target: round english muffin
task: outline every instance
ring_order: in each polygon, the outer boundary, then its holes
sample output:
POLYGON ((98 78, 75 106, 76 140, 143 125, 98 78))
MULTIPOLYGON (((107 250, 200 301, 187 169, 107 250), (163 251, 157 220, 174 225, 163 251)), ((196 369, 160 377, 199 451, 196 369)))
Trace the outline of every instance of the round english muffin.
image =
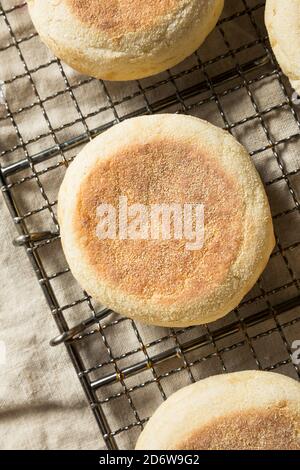
POLYGON ((170 396, 156 411, 141 434, 136 445, 136 450, 300 450, 300 384, 295 380, 275 373, 256 371, 246 371, 215 376, 205 379, 184 388, 170 396))
POLYGON ((166 326, 184 326, 207 323, 216 320, 235 308, 254 284, 264 269, 274 246, 273 228, 269 205, 261 180, 246 150, 228 133, 204 121, 190 116, 165 114, 134 118, 117 125, 96 138, 83 149, 68 169, 59 193, 58 210, 63 248, 73 274, 86 291, 106 306, 126 316, 151 324, 166 326), (156 209, 162 209, 157 217, 156 209))
POLYGON ((300 94, 300 0, 290 0, 287 2, 280 0, 266 0, 265 20, 272 48, 280 66, 289 79, 293 88, 300 94))
POLYGON ((28 0, 29 11, 34 24, 42 39, 55 54, 79 72, 98 78, 109 80, 127 80, 138 79, 161 72, 177 64, 195 51, 203 42, 215 26, 223 9, 224 0, 59 0, 28 0))

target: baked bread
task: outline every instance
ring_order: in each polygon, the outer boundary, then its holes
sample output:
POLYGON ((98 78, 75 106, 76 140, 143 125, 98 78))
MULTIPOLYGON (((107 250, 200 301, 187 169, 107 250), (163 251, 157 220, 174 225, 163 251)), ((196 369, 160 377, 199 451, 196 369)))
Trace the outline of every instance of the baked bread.
MULTIPOLYGON (((214 321, 234 309, 254 284, 265 267, 274 246, 273 226, 267 199, 262 183, 245 149, 228 133, 204 121, 190 116, 165 114, 134 118, 117 125, 96 138, 83 149, 68 169, 59 193, 58 210, 63 248, 73 274, 86 291, 107 306, 124 315, 151 324, 166 326, 186 326, 214 321), (152 208, 165 204, 168 209, 176 203, 183 212, 186 203, 201 207, 196 219, 196 209, 192 215, 195 232, 190 235, 183 230, 181 236, 175 235, 174 214, 167 214, 172 225, 169 238, 159 229, 158 237, 155 231, 163 219, 151 217, 152 208), (135 239, 133 234, 126 240, 118 222, 122 200, 127 197, 127 205, 142 204, 150 212, 146 214, 149 231, 145 237, 142 229, 135 239), (99 235, 99 223, 108 224, 103 212, 99 221, 99 207, 106 210, 105 203, 113 207, 115 221, 109 219, 113 234, 109 233, 111 240, 99 235), (204 246, 201 245, 201 208, 202 203, 204 207, 204 246), (190 246, 192 240, 198 245, 190 246)), ((188 222, 183 226, 188 229, 188 222)))
POLYGON ((288 2, 280 0, 266 0, 265 20, 272 48, 280 66, 289 79, 293 88, 300 94, 300 0, 289 0, 288 2))
POLYGON ((186 387, 173 394, 158 408, 139 437, 136 447, 137 450, 300 450, 300 384, 293 379, 275 373, 256 371, 246 371, 210 377, 186 387))
POLYGON ((109 80, 125 80, 138 79, 161 72, 177 64, 195 51, 203 42, 215 26, 223 9, 224 0, 80 0, 28 0, 29 11, 34 24, 42 39, 55 54, 79 72, 98 78, 109 80))

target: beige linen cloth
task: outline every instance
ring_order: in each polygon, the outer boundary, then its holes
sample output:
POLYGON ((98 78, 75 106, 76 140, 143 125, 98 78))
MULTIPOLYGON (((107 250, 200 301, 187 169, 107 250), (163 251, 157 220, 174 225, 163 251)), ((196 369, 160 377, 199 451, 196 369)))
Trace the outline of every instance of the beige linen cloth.
MULTIPOLYGON (((0 79, 7 83, 4 89, 5 97, 30 155, 55 145, 55 138, 49 132, 49 124, 55 129, 55 136, 61 143, 86 131, 80 120, 80 112, 85 117, 84 124, 93 129, 145 106, 145 98, 150 106, 162 98, 207 80, 207 74, 212 77, 235 67, 237 61, 241 64, 267 53, 262 45, 257 43, 257 26, 262 37, 266 34, 263 25, 263 8, 258 0, 227 0, 222 30, 215 30, 199 52, 174 69, 175 79, 170 82, 168 72, 142 81, 122 84, 106 83, 105 87, 96 80, 79 85, 84 78, 63 64, 64 77, 51 54, 36 35, 25 5, 14 10, 21 0, 0 0, 1 8, 8 13, 0 15, 0 79), (33 84, 29 79, 15 46, 7 47, 13 40, 10 34, 9 26, 31 73, 33 84), (36 102, 39 95, 50 123, 45 120, 40 104, 24 110, 19 110, 36 102), (204 71, 199 68, 199 58, 208 64, 204 71), (228 45, 236 51, 234 57, 228 53, 228 45), (238 18, 230 21, 230 16, 239 12, 238 18), (110 106, 110 99, 115 103, 115 114, 110 106), (68 86, 74 86, 73 95, 69 94, 68 86), (210 59, 224 55, 217 62, 210 59), (57 99, 48 98, 58 92, 57 99), (38 67, 52 61, 46 68, 38 67), (78 101, 79 110, 74 103, 74 98, 78 101)), ((104 444, 64 346, 51 348, 48 341, 58 333, 55 324, 24 250, 11 245, 16 232, 1 196, 0 304, 1 308, 0 355, 0 449, 102 449, 104 444)), ((151 415, 162 400, 161 391, 167 395, 189 383, 191 374, 195 380, 217 373, 258 367, 269 368, 297 378, 296 368, 290 362, 286 345, 291 349, 294 341, 300 339, 299 322, 290 323, 279 332, 274 318, 248 330, 249 337, 257 336, 250 347, 249 338, 243 329, 236 335, 186 355, 185 359, 192 363, 190 369, 182 368, 180 372, 169 374, 170 370, 184 365, 178 359, 156 367, 155 372, 162 377, 160 391, 155 383, 132 392, 132 402, 138 414, 134 414, 120 383, 99 391, 99 399, 103 400, 119 392, 121 397, 103 405, 110 427, 114 431, 151 415), (230 346, 240 343, 238 348, 230 346)), ((261 288, 257 287, 248 295, 248 300, 271 291, 268 302, 262 297, 208 328, 212 331, 235 320, 238 315, 243 318, 299 295, 300 261, 299 241, 300 227, 299 211, 294 209, 300 197, 299 138, 278 145, 274 155, 259 119, 255 117, 251 120, 233 128, 232 133, 253 152, 253 159, 265 183, 273 181, 267 188, 275 221, 275 228, 285 255, 273 257, 262 279, 261 288), (288 176, 289 187, 283 176, 279 160, 288 176), (265 146, 265 151, 254 153, 265 146)), ((300 132, 295 117, 285 104, 274 110, 269 108, 287 101, 276 74, 267 75, 258 81, 250 81, 273 68, 269 65, 245 76, 250 82, 247 91, 240 76, 235 81, 215 87, 220 98, 199 102, 212 95, 211 90, 186 100, 185 106, 194 105, 189 112, 224 128, 225 123, 218 110, 218 105, 224 109, 226 122, 235 123, 264 110, 264 124, 272 141, 279 141, 300 132), (237 86, 225 95, 224 89, 237 86), (253 96, 257 110, 249 97, 249 92, 253 96)), ((29 169, 8 179, 12 184, 29 177, 24 183, 15 185, 12 190, 23 215, 46 204, 29 169)), ((0 138, 1 166, 24 158, 24 152, 4 106, 0 104, 0 138)), ((49 161, 35 166, 52 209, 56 214, 57 191, 63 175, 62 156, 58 155, 49 161), (52 165, 54 169, 44 174, 43 169, 52 165)), ((106 329, 106 336, 113 355, 117 357, 139 346, 129 320, 106 329)), ((55 291, 61 307, 82 296, 79 286, 69 274, 55 279, 55 291)), ((67 268, 58 242, 41 254, 48 275, 67 268)), ((27 228, 32 231, 54 229, 49 209, 26 217, 27 228)), ((93 345, 86 355, 86 367, 109 360, 108 352, 97 338, 97 352, 93 345)), ((137 329, 145 344, 171 333, 168 329, 150 328, 137 324, 137 329)), ((117 444, 123 448, 132 448, 140 431, 140 426, 134 426, 128 432, 122 431, 116 435, 117 444)), ((71 326, 91 315, 85 305, 66 310, 66 315, 71 326)), ((147 352, 151 355, 178 344, 171 335, 168 341, 150 346, 147 352)), ((128 388, 153 378, 151 370, 124 382, 128 388)), ((207 332, 203 326, 180 335, 179 341, 183 342, 207 332)), ((300 317, 299 308, 280 316, 280 322, 285 323, 300 317)), ((182 106, 178 103, 164 110, 168 112, 182 111, 182 106)), ((132 362, 144 359, 143 353, 131 356, 132 362)), ((74 157, 79 148, 65 153, 66 158, 74 157)), ((118 366, 123 368, 127 361, 119 359, 118 366)), ((108 366, 103 375, 115 371, 108 366)), ((299 105, 295 102, 295 111, 299 112, 299 105)), ((109 321, 120 318, 116 314, 109 321)))

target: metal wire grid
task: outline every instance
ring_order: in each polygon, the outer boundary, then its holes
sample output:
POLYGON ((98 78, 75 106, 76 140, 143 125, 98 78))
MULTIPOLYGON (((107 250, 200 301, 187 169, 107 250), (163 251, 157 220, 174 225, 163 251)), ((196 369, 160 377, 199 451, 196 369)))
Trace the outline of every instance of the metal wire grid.
POLYGON ((19 38, 13 28, 13 18, 25 9, 25 3, 0 0, 0 19, 7 35, 7 43, 0 45, 0 55, 14 49, 24 70, 8 77, 3 81, 6 88, 27 79, 35 96, 31 103, 23 103, 20 95, 20 107, 11 110, 9 98, 5 102, 5 114, 0 118, 0 122, 11 122, 16 138, 15 144, 0 151, 2 191, 19 234, 14 243, 24 245, 61 335, 51 341, 53 345, 65 343, 107 447, 113 449, 132 445, 149 416, 149 402, 164 400, 172 390, 212 372, 223 372, 236 368, 225 359, 232 351, 237 359, 242 351, 246 352, 253 367, 265 370, 281 369, 287 374, 300 378, 299 366, 293 364, 291 342, 299 335, 300 274, 296 260, 300 248, 299 193, 297 183, 300 167, 289 169, 281 147, 298 142, 300 134, 300 122, 297 109, 291 97, 291 92, 275 62, 267 38, 259 20, 263 12, 264 2, 245 0, 230 2, 233 12, 224 16, 216 28, 225 48, 223 54, 201 61, 201 50, 193 55, 193 65, 180 69, 175 69, 153 79, 136 82, 134 91, 116 99, 109 84, 81 76, 73 83, 65 66, 54 57, 33 67, 29 66, 22 47, 27 42, 38 40, 35 31, 19 38), (259 157, 263 163, 268 152, 277 168, 273 178, 265 181, 267 189, 279 185, 282 198, 288 193, 289 205, 273 215, 277 235, 277 245, 266 273, 239 307, 224 320, 202 327, 182 329, 166 329, 146 328, 96 305, 86 292, 74 296, 67 302, 60 301, 54 282, 71 276, 68 266, 49 273, 48 258, 63 259, 59 242, 59 229, 56 214, 56 201, 50 197, 46 182, 51 182, 53 173, 64 170, 80 147, 94 136, 118 122, 133 116, 164 111, 171 111, 195 114, 211 103, 215 106, 214 114, 219 124, 235 135, 242 126, 257 123, 265 139, 265 144, 250 151, 253 158, 259 157), (68 96, 75 110, 75 117, 69 122, 54 127, 47 105, 54 100, 68 96), (282 94, 282 101, 262 108, 252 88, 269 79, 277 82, 282 94), (54 64, 65 86, 48 96, 41 96, 36 75, 40 72, 49 70, 54 64), (252 111, 242 118, 230 119, 223 100, 245 91, 250 101, 252 111), (85 113, 77 95, 77 91, 90 84, 99 84, 104 100, 91 112, 85 113), (273 137, 268 117, 285 110, 293 121, 295 131, 279 139, 273 137), (247 19, 256 37, 234 48, 226 30, 227 26, 247 19), (31 116, 37 108, 47 125, 44 131, 29 138, 24 137, 18 120, 23 115, 31 116), (24 210, 22 202, 25 197, 26 185, 33 183, 42 203, 37 207, 24 210), (267 348, 271 340, 280 352, 274 356, 261 353, 261 345, 267 348), (276 282, 268 282, 274 269, 272 262, 279 263, 280 269, 276 274, 276 282), (289 232, 299 235, 290 240, 280 228, 289 226, 289 232), (126 340, 120 346, 116 337, 124 328, 126 340), (69 325, 77 308, 79 318, 87 318, 69 325), (189 84, 190 77, 199 73, 195 83, 189 84), (137 98, 139 105, 132 111, 130 106, 137 98), (160 92, 159 98, 151 99, 152 93, 160 92), (120 111, 124 105, 130 110, 125 113, 120 111), (168 94, 160 93, 164 87, 168 87, 168 94), (232 66, 221 68, 228 60, 232 66), (64 131, 71 131, 66 140, 64 131), (47 221, 41 224, 40 215, 47 221), (124 414, 128 422, 121 422, 124 414), (209 372, 204 370, 209 363, 209 372))

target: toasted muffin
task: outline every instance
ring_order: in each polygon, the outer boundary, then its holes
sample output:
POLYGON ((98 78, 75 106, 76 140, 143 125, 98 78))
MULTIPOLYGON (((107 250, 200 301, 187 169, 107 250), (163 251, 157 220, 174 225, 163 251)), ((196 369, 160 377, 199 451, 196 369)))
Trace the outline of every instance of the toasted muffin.
POLYGON ((75 0, 28 0, 29 11, 35 26, 41 38, 58 57, 80 72, 98 78, 109 80, 125 80, 138 79, 161 72, 177 64, 195 51, 203 42, 215 26, 223 8, 224 0, 75 0))
POLYGON ((300 0, 290 0, 287 2, 280 0, 266 0, 265 20, 267 29, 269 34, 270 42, 277 60, 284 73, 287 75, 290 80, 292 86, 300 95, 300 0))
MULTIPOLYGON (((59 194, 58 210, 63 248, 73 274, 84 289, 102 303, 122 314, 149 324, 168 326, 187 326, 214 321, 234 309, 254 284, 264 269, 274 246, 273 226, 268 201, 260 178, 246 150, 228 133, 195 117, 179 115, 155 115, 131 119, 115 126, 96 138, 83 149, 68 169, 59 194), (120 228, 120 205, 125 198, 128 208, 138 204, 147 209, 148 230, 146 235, 141 231, 130 237, 124 236, 120 228), (189 236, 183 229, 181 238, 175 233, 174 214, 171 210, 174 206, 182 209, 182 218, 186 205, 203 208, 203 214, 192 211, 192 225, 195 229, 189 236), (106 205, 112 206, 114 214, 112 222, 114 233, 99 237, 100 223, 108 223, 103 216, 99 221, 99 211, 106 205), (161 218, 152 218, 152 209, 159 207, 168 208, 170 234, 163 234, 161 218)), ((184 230, 188 224, 182 223, 184 230)))
POLYGON ((246 371, 215 376, 205 379, 184 388, 170 396, 156 411, 148 423, 139 438, 136 446, 136 450, 300 450, 300 384, 293 379, 275 373, 256 371, 246 371))

